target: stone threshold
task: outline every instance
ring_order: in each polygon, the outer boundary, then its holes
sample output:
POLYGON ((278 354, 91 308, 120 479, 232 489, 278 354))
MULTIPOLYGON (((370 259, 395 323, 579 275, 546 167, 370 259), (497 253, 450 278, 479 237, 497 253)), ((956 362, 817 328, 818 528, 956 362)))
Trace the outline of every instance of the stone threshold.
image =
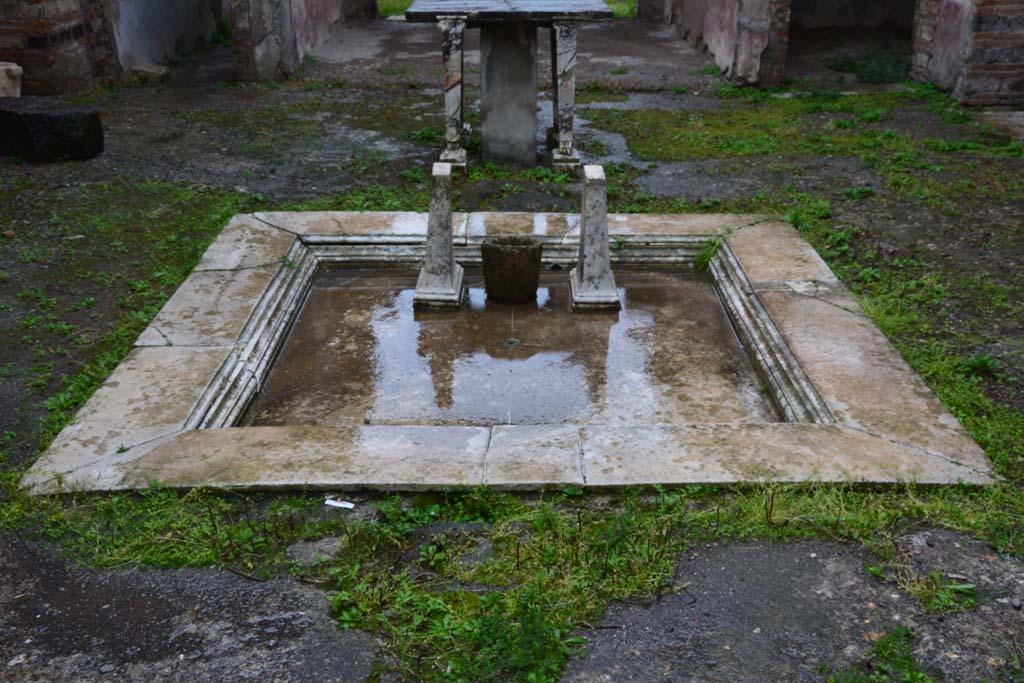
MULTIPOLYGON (((497 426, 233 427, 262 385, 321 264, 417 265, 423 257, 427 215, 401 212, 302 212, 236 215, 136 343, 134 349, 28 472, 22 484, 35 493, 143 488, 154 483, 179 487, 438 489, 483 485, 513 489, 572 486, 595 487, 784 481, 947 484, 986 484, 995 480, 986 456, 873 324, 819 256, 792 226, 753 215, 609 215, 612 257, 616 267, 677 265, 688 269, 712 240, 719 245, 709 267, 717 292, 784 422, 683 425, 519 425, 497 426)), ((532 234, 545 241, 545 262, 570 268, 577 252, 579 217, 571 214, 475 213, 455 215, 456 257, 469 266, 479 262, 479 241, 491 234, 532 234)))

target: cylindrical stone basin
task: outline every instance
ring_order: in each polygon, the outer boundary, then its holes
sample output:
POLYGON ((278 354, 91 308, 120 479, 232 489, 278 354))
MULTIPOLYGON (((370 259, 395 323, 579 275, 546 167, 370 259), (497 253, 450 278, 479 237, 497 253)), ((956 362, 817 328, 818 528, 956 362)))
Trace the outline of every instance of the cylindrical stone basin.
POLYGON ((486 293, 488 298, 502 303, 524 303, 535 299, 539 283, 541 260, 543 244, 538 238, 526 236, 500 236, 487 238, 482 242, 481 249, 486 293))

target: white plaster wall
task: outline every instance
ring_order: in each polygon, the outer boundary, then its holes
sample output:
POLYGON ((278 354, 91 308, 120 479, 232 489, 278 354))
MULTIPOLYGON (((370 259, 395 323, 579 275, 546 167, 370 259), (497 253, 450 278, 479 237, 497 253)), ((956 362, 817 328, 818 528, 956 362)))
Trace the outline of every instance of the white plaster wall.
POLYGON ((192 51, 208 41, 215 31, 218 18, 227 16, 227 0, 110 0, 119 60, 125 71, 139 65, 164 63, 173 56, 192 51))

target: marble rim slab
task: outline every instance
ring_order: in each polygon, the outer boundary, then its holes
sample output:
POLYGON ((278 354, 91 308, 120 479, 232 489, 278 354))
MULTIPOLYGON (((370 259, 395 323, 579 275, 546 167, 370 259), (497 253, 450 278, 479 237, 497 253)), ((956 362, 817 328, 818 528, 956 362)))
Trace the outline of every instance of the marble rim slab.
MULTIPOLYGON (((753 214, 611 214, 608 220, 614 266, 691 267, 712 241, 717 247, 709 267, 718 295, 783 421, 774 423, 656 424, 623 427, 556 425, 462 426, 234 427, 262 385, 321 265, 417 265, 423 257, 428 215, 408 212, 296 212, 243 214, 233 217, 190 275, 138 339, 130 353, 26 474, 21 484, 35 494, 136 489, 154 485, 188 488, 427 490, 485 485, 498 489, 785 482, 988 484, 997 480, 988 458, 877 328, 808 242, 790 225, 753 214)), ((479 243, 490 234, 531 234, 545 241, 544 263, 571 266, 578 248, 579 215, 552 213, 473 213, 454 215, 455 258, 468 266, 479 262, 479 243)))

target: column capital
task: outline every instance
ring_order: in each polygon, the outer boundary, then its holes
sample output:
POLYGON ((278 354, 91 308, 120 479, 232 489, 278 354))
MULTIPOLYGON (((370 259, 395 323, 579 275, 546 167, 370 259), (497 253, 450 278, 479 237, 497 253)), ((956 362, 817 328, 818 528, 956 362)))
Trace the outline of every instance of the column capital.
POLYGON ((464 31, 467 20, 466 15, 445 15, 437 17, 437 23, 444 31, 464 31))

